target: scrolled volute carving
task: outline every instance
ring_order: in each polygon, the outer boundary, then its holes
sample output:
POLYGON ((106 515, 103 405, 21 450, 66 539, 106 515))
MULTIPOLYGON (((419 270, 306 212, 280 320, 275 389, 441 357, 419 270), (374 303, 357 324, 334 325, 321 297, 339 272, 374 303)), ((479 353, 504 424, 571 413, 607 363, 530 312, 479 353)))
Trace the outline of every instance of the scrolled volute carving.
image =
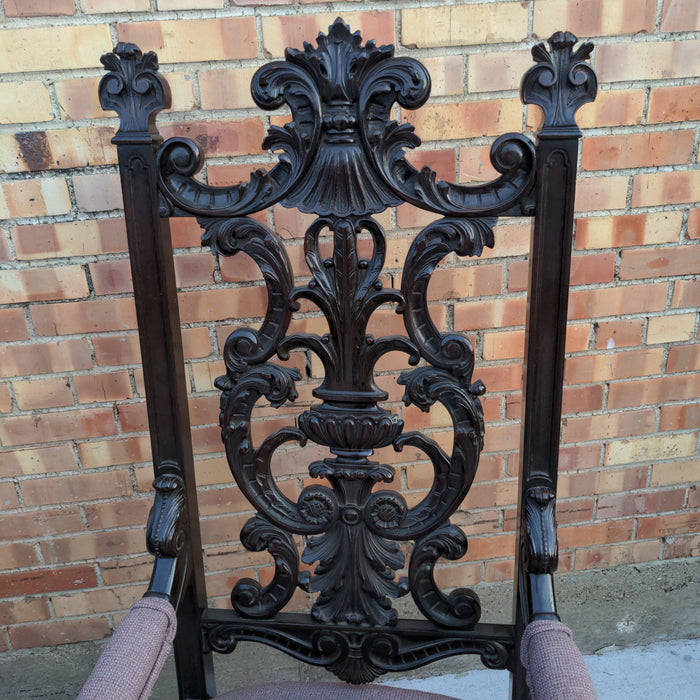
POLYGON ((100 61, 108 72, 101 80, 98 89, 101 109, 117 111, 120 119, 120 127, 112 142, 149 141, 158 134, 154 124, 157 112, 170 107, 170 92, 167 82, 158 72, 158 56, 152 51, 145 54, 135 44, 119 42, 113 52, 103 54, 100 61))
POLYGON ((466 588, 459 588, 446 595, 439 589, 434 579, 434 567, 439 558, 455 561, 465 556, 467 549, 467 540, 462 530, 452 524, 447 524, 416 542, 410 559, 409 574, 410 588, 417 606, 429 620, 440 627, 466 629, 472 629, 480 619, 481 608, 478 596, 473 590, 466 588))
MULTIPOLYGON (((149 552, 158 557, 177 557, 184 549, 187 539, 187 524, 186 501, 184 482, 180 476, 173 473, 165 472, 158 475, 152 484, 156 492, 154 502, 149 513, 147 524, 147 547, 149 552)), ((168 466, 167 462, 162 468, 168 466)))
POLYGON ((555 517, 556 495, 554 490, 546 486, 536 486, 528 489, 525 494, 524 513, 526 532, 525 568, 528 573, 536 574, 551 573, 556 571, 558 564, 557 526, 555 517))
POLYGON ((580 135, 575 119, 575 113, 584 104, 594 100, 597 92, 597 78, 591 66, 586 62, 595 46, 589 42, 583 43, 573 52, 577 38, 569 32, 557 32, 548 39, 550 52, 542 42, 532 48, 532 55, 536 65, 529 69, 523 78, 521 86, 521 97, 524 103, 537 105, 542 108, 544 115, 543 134, 555 131, 580 135))

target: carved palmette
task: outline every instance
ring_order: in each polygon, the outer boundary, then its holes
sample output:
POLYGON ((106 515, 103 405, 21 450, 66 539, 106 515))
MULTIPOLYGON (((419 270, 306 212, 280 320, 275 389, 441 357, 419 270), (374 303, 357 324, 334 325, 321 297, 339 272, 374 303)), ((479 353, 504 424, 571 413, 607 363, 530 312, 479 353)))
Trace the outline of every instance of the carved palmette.
MULTIPOLYGON (((222 391, 220 423, 228 460, 236 482, 258 513, 244 528, 240 540, 249 550, 267 549, 275 561, 275 575, 267 587, 250 580, 239 581, 231 594, 241 630, 215 624, 207 631, 212 649, 229 652, 241 635, 270 642, 275 634, 263 626, 284 606, 298 586, 317 594, 311 614, 320 630, 291 653, 321 663, 349 682, 364 682, 405 662, 397 636, 372 630, 397 624, 390 600, 411 590, 418 607, 437 628, 470 630, 480 618, 479 600, 468 588, 444 595, 432 576, 439 558, 458 559, 466 553, 467 537, 448 520, 462 502, 474 478, 483 441, 482 382, 472 380, 474 353, 469 341, 457 333, 437 330, 428 313, 427 288, 436 266, 446 255, 475 256, 494 244, 492 228, 499 214, 532 214, 536 151, 529 138, 509 133, 495 140, 490 158, 500 177, 487 184, 461 185, 440 181, 429 167, 417 172, 404 157, 404 150, 421 144, 411 125, 390 120, 394 105, 416 110, 429 98, 430 80, 426 69, 414 59, 394 57, 393 47, 366 43, 338 19, 314 46, 286 50, 285 59, 263 66, 253 78, 252 97, 263 110, 289 105, 293 119, 283 127, 271 127, 262 147, 278 152, 278 163, 270 170, 252 172, 249 181, 232 187, 211 187, 193 178, 203 163, 198 147, 186 138, 169 139, 157 152, 159 185, 166 215, 195 216, 204 229, 203 243, 222 256, 246 252, 260 267, 268 292, 267 314, 259 328, 237 328, 223 348, 226 372, 215 384, 222 391), (439 401, 451 416, 454 440, 450 455, 428 435, 404 429, 403 420, 381 405, 388 395, 375 384, 374 367, 383 354, 401 351, 414 368, 401 374, 405 402, 427 412, 439 401), (255 403, 264 397, 275 407, 296 399, 299 372, 273 361, 275 356, 285 361, 296 348, 316 354, 324 368, 324 381, 312 391, 318 402, 299 415, 296 427, 283 428, 254 446, 249 423, 255 403), (384 231, 372 215, 406 201, 441 216, 416 236, 405 259, 401 289, 385 288, 381 278, 387 247, 384 231), (398 492, 380 486, 394 479, 394 468, 371 460, 374 450, 390 445, 401 451, 407 444, 423 452, 434 467, 433 484, 423 499, 410 507, 398 492), (311 279, 297 287, 281 237, 248 215, 277 203, 317 215, 305 233, 305 256, 311 279), (274 451, 288 441, 326 446, 332 455, 309 465, 310 476, 326 481, 305 488, 294 502, 277 487, 270 468, 274 451), (366 331, 373 312, 382 304, 395 304, 404 321, 405 335, 374 337, 366 331), (302 299, 318 308, 328 322, 327 334, 288 333, 290 322, 302 299), (394 576, 404 565, 404 543, 413 541, 407 585, 394 576), (302 575, 292 534, 306 539, 301 561, 316 567, 302 575), (356 240, 364 233, 372 240, 372 254, 362 258, 356 240), (332 238, 332 254, 322 255, 321 237, 332 238), (258 632, 244 631, 244 620, 256 621, 258 632)), ((562 51, 575 63, 569 76, 576 104, 585 99, 585 46, 573 58, 568 35, 548 54, 538 49, 535 67, 524 90, 530 100, 543 105, 557 95, 544 75, 563 70, 562 51)), ((474 646, 488 666, 507 666, 510 651, 497 641, 483 640, 474 646)), ((425 654, 435 659, 448 654, 447 647, 424 643, 425 654)), ((111 78, 117 92, 122 77, 111 78)), ((558 108, 545 106, 559 120, 558 108)))

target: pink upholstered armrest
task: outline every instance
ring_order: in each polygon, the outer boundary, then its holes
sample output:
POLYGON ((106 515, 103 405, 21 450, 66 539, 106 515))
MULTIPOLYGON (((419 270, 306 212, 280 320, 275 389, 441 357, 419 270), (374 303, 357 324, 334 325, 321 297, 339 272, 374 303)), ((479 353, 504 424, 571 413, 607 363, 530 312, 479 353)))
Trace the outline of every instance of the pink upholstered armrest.
POLYGON ((582 655, 573 640, 570 629, 560 622, 551 620, 536 620, 528 625, 523 635, 521 643, 521 660, 527 671, 526 679, 532 695, 532 700, 596 700, 596 694, 582 655))
POLYGON ((172 606, 167 600, 159 598, 144 598, 133 605, 129 612, 119 625, 79 695, 77 700, 144 700, 148 698, 169 653, 176 629, 176 615, 172 606))

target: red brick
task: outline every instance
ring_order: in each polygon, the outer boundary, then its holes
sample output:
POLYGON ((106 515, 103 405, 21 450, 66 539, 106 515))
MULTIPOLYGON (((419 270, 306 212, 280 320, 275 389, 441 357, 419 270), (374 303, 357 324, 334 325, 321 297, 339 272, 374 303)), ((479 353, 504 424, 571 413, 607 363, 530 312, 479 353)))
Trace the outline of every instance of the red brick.
POLYGON ((245 318, 263 316, 267 305, 267 295, 265 287, 260 286, 235 289, 222 289, 198 291, 194 291, 179 295, 181 323, 202 322, 216 320, 223 320, 231 318, 245 318))
POLYGON ((90 219, 82 221, 17 226, 11 229, 11 234, 19 260, 26 260, 91 255, 102 253, 113 253, 127 251, 127 242, 124 221, 120 219, 90 219))
POLYGON ((622 437, 633 435, 643 435, 654 431, 656 422, 655 412, 651 409, 618 413, 608 413, 600 415, 584 416, 578 416, 567 418, 562 429, 562 441, 566 443, 622 437))
POLYGON ((682 218, 682 212, 652 212, 643 214, 581 218, 577 220, 575 240, 577 249, 583 249, 634 246, 674 242, 679 240, 682 218))
POLYGON ((6 309, 0 309, 0 341, 7 342, 25 340, 29 337, 23 308, 8 308, 6 309))
POLYGON ((573 256, 571 261, 570 284, 572 286, 608 283, 613 281, 615 272, 615 260, 616 256, 614 252, 597 254, 577 255, 573 256))
POLYGON ((77 507, 63 507, 59 509, 43 509, 36 511, 25 510, 21 512, 9 515, 0 515, 0 539, 8 540, 12 539, 37 538, 52 534, 82 531, 83 527, 81 515, 77 507))
POLYGON ((693 40, 672 41, 664 39, 656 41, 601 45, 596 48, 596 69, 600 83, 611 82, 641 80, 645 81, 670 78, 693 77, 697 75, 700 64, 700 42, 693 40))
POLYGON ((469 93, 485 92, 518 89, 523 75, 532 64, 532 56, 529 50, 511 51, 504 52, 474 53, 469 56, 468 83, 468 89, 469 93))
POLYGON ((628 520, 618 520, 599 523, 593 523, 585 526, 581 525, 559 527, 558 532, 559 545, 561 549, 566 549, 596 545, 602 545, 630 540, 633 533, 633 522, 628 520))
POLYGON ((572 500, 558 500, 556 504, 556 514, 557 522, 562 525, 568 523, 589 521, 593 519, 594 498, 581 498, 572 500))
POLYGON ((664 283, 638 285, 623 287, 614 287, 586 290, 573 291, 569 298, 568 314, 570 319, 607 317, 664 310, 666 302, 668 285, 664 283))
POLYGON ((144 401, 134 403, 124 404, 117 406, 120 424, 123 432, 135 432, 148 430, 148 421, 146 405, 144 401))
POLYGON ((76 9, 74 0, 5 0, 5 13, 7 17, 21 17, 73 15, 76 9))
POLYGON ((700 9, 694 1, 690 0, 664 0, 661 22, 661 32, 683 32, 700 30, 700 9))
POLYGON ((594 102, 585 104, 580 108, 576 115, 576 121, 581 128, 597 128, 609 126, 635 125, 641 123, 644 109, 645 91, 638 89, 625 89, 621 90, 613 90, 599 91, 594 102))
POLYGON ((49 373, 88 369, 92 367, 92 360, 90 350, 85 339, 71 339, 50 343, 32 343, 30 353, 27 346, 19 345, 0 347, 0 376, 18 376, 49 373))
POLYGON ((598 496, 597 518, 618 518, 649 513, 658 513, 678 510, 683 507, 685 496, 685 489, 678 489, 674 490, 651 493, 615 494, 598 496))
POLYGON ((564 387, 563 392, 562 409, 563 415, 601 410, 603 402, 603 385, 594 385, 570 387, 564 387))
POLYGON ((105 472, 88 472, 70 476, 52 477, 22 481, 22 490, 25 502, 29 506, 50 503, 71 503, 130 495, 133 490, 128 470, 105 472))
POLYGON ((457 268, 438 268, 431 277, 428 289, 428 300, 432 301, 470 297, 495 295, 500 294, 502 285, 502 265, 481 265, 479 266, 464 266, 457 268))
POLYGON ((700 100, 697 85, 688 85, 686 86, 674 86, 653 88, 650 93, 649 112, 648 119, 650 123, 667 123, 700 120, 700 100))
POLYGON ((100 295, 112 294, 133 293, 133 288, 129 260, 110 260, 97 262, 89 264, 90 274, 95 294, 100 295))
POLYGON ((123 200, 119 177, 117 173, 93 173, 88 175, 73 175, 73 181, 76 203, 79 209, 86 212, 104 212, 123 209, 123 200))
POLYGON ((169 123, 163 126, 160 131, 164 138, 177 137, 185 137, 195 140, 208 158, 215 157, 257 154, 261 152, 261 143, 264 137, 264 125, 261 119, 253 118, 241 121, 231 120, 223 120, 200 122, 169 123))
POLYGON ((515 298, 497 299, 487 305, 483 302, 463 302, 455 305, 454 322, 455 330, 470 330, 524 325, 526 302, 524 297, 515 298))
POLYGON ((125 372, 110 372, 106 373, 75 376, 74 381, 76 393, 79 403, 110 402, 133 397, 129 373, 125 372))
POLYGON ((582 148, 582 166, 584 170, 606 170, 690 163, 694 142, 694 131, 689 129, 670 131, 650 132, 635 134, 589 137, 584 140, 582 148))
POLYGON ((43 593, 52 593, 57 591, 93 587, 98 584, 93 566, 73 566, 54 569, 45 569, 6 574, 0 574, 1 589, 12 597, 16 596, 43 593))
POLYGON ((616 566, 658 560, 659 546, 657 542, 632 542, 610 546, 601 546, 577 550, 575 556, 576 570, 581 570, 616 566))
POLYGON ((621 251, 620 279, 642 279, 652 277, 656 278, 674 275, 685 275, 697 273, 700 268, 700 246, 694 245, 621 251))
POLYGON ((151 575, 153 564, 153 559, 150 555, 146 557, 128 558, 124 559, 116 558, 98 563, 101 572, 105 586, 113 586, 125 583, 141 582, 148 581, 151 575))
POLYGON ((105 331, 127 330, 136 328, 136 318, 133 298, 119 298, 106 300, 93 300, 81 302, 71 302, 32 307, 31 313, 36 332, 42 335, 82 334, 105 331))
MULTIPOLYGON (((20 445, 34 443, 42 443, 65 440, 102 436, 117 433, 112 409, 87 409, 11 417, 6 417, 0 427, 0 437, 5 445, 20 445)), ((67 502, 71 500, 68 495, 67 502)))
POLYGON ((22 600, 8 601, 0 603, 0 625, 15 625, 30 622, 49 619, 50 615, 46 600, 41 598, 32 598, 26 597, 22 600))
POLYGON ((12 409, 12 398, 9 391, 9 384, 3 382, 0 386, 0 413, 9 413, 12 409))
POLYGON ((146 545, 142 524, 141 527, 128 529, 122 528, 115 530, 84 534, 45 540, 40 543, 43 556, 46 563, 56 565, 67 562, 92 561, 96 559, 109 558, 119 555, 132 554, 138 554, 144 552, 146 545))
POLYGON ((3 475, 8 476, 14 476, 54 472, 77 469, 77 465, 71 445, 59 445, 34 449, 16 450, 3 454, 3 475))
POLYGON ((688 280, 680 280, 675 283, 673 298, 673 306, 679 308, 697 308, 700 304, 700 278, 696 278, 688 280))
POLYGON ((181 288, 193 287, 210 284, 214 283, 214 258, 208 250, 200 253, 193 253, 176 255, 174 258, 177 285, 181 288))
POLYGON ((593 468, 599 466, 601 453, 601 449, 599 445, 581 445, 577 446, 561 446, 559 453, 559 468, 560 472, 564 472, 573 470, 593 468))
MULTIPOLYGON (((6 482, 0 482, 0 508, 8 510, 18 508, 20 507, 20 503, 18 499, 14 484, 8 481, 6 482)), ((11 569, 15 567, 7 567, 11 569)))
POLYGON ((567 384, 574 384, 606 381, 625 378, 658 374, 662 372, 664 352, 662 348, 648 349, 641 350, 622 351, 584 356, 576 356, 567 358, 565 366, 565 380, 567 384))
POLYGON ((102 617, 71 620, 57 620, 9 628, 9 634, 14 649, 29 648, 41 646, 54 646, 61 644, 73 643, 104 638, 110 633, 110 627, 106 618, 102 617))
POLYGON ((700 374, 693 375, 673 375, 654 379, 647 378, 640 380, 612 383, 609 391, 608 404, 609 408, 623 408, 647 405, 654 405, 674 401, 697 398, 700 394, 700 374))
POLYGON ((83 468, 95 468, 145 462, 151 458, 150 447, 150 439, 146 436, 121 438, 99 441, 94 441, 78 443, 78 450, 83 468))
POLYGON ((594 324, 595 340, 595 345, 596 349, 612 349, 620 347, 628 347, 641 345, 645 322, 643 318, 604 322, 597 322, 594 324))
POLYGON ((697 558, 700 553, 700 535, 692 535, 690 536, 669 538, 663 542, 663 559, 682 558, 692 557, 697 558))
POLYGON ((55 377, 57 378, 41 379, 35 378, 28 381, 13 381, 13 387, 18 405, 21 410, 26 410, 74 405, 74 397, 67 377, 55 377))
POLYGON ((656 516, 639 518, 637 528, 637 539, 643 539, 659 537, 665 537, 691 533, 696 532, 700 529, 700 520, 697 516, 697 513, 687 512, 688 513, 670 514, 665 514, 656 516))
POLYGON ((696 371, 700 365, 700 345, 695 344, 689 345, 677 345, 670 348, 669 351, 667 366, 667 372, 671 373, 696 371))
POLYGON ((700 402, 695 404, 662 406, 660 410, 661 415, 659 428, 662 431, 684 429, 693 429, 700 426, 700 402))

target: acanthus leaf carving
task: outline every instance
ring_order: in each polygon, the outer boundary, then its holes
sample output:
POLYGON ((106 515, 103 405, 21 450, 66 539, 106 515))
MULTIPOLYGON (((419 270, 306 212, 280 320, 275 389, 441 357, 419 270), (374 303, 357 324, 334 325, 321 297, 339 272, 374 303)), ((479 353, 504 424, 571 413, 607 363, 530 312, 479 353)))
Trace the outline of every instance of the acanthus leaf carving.
POLYGON ((528 573, 535 574, 552 573, 556 571, 558 563, 557 527, 555 514, 556 500, 555 490, 547 486, 532 486, 526 492, 524 501, 524 513, 526 532, 525 568, 528 573))

